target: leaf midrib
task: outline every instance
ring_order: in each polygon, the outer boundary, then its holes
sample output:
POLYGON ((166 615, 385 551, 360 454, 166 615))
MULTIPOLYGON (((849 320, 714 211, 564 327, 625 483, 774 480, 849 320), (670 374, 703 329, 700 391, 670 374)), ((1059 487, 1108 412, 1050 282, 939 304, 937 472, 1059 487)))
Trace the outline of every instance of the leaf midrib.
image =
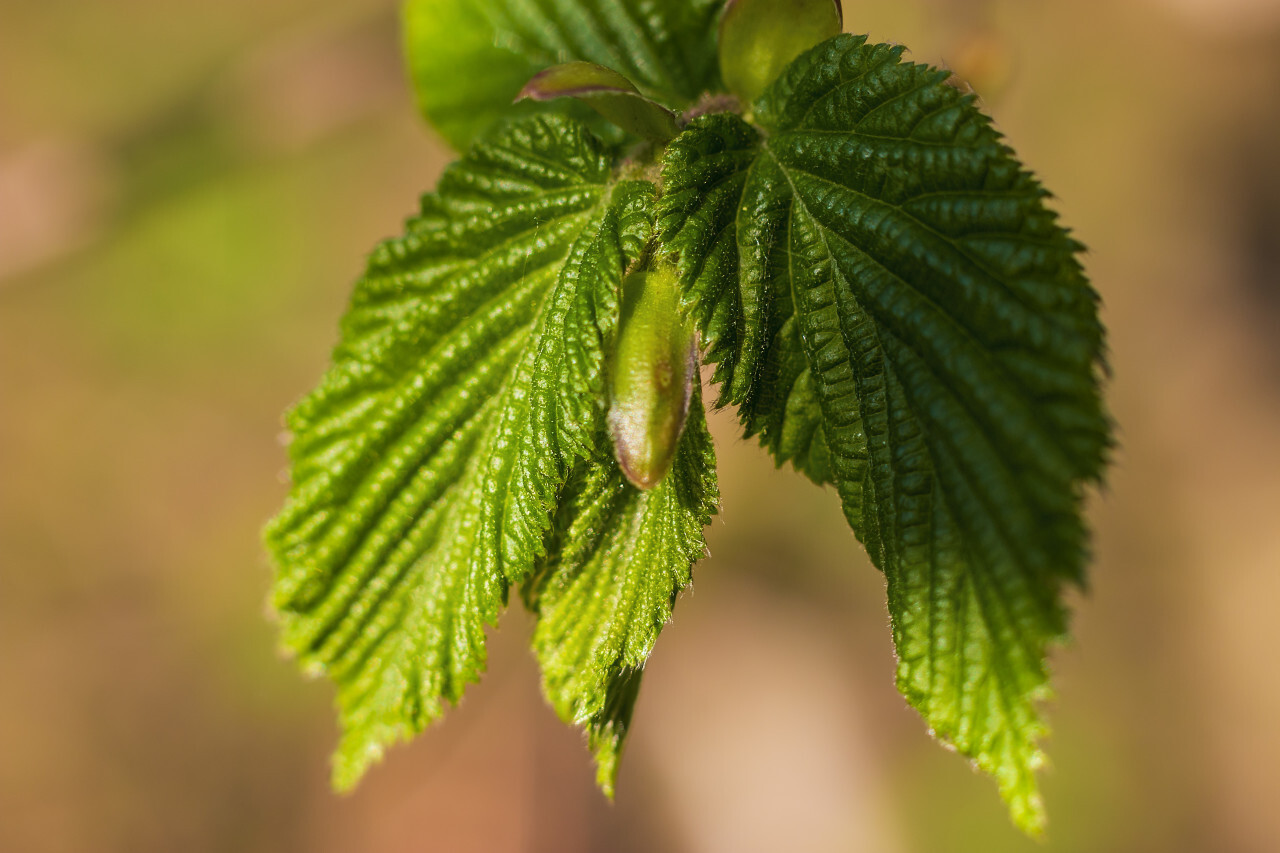
MULTIPOLYGON (((965 550, 969 557, 964 569, 965 576, 970 583, 976 583, 977 576, 976 567, 980 564, 973 559, 973 542, 967 525, 951 504, 950 498, 940 486, 938 467, 934 459, 935 449, 927 439, 923 443, 929 455, 932 474, 931 500, 938 499, 942 501, 963 541, 965 550)), ((838 276, 843 280, 844 276, 828 243, 828 229, 821 225, 820 220, 810 212, 786 170, 774 157, 780 171, 788 182, 793 203, 801 208, 809 219, 817 225, 826 254, 830 261, 833 275, 838 276)), ((881 363, 885 371, 893 371, 888 352, 880 338, 881 330, 879 320, 874 320, 872 328, 877 340, 877 347, 881 355, 881 363)), ((934 550, 933 520, 931 514, 929 523, 931 532, 929 539, 930 559, 930 579, 931 591, 937 569, 936 556, 934 550)), ((993 623, 986 602, 979 595, 975 594, 988 634, 994 637, 995 633, 991 627, 993 623)), ((906 386, 898 380, 894 370, 894 380, 903 390, 903 398, 917 423, 922 420, 914 402, 906 392, 906 386)), ((1007 616, 1011 616, 1011 606, 999 588, 991 588, 991 583, 984 583, 999 601, 1000 606, 1007 616)), ((1003 671, 1003 675, 1010 678, 1009 683, 1016 684, 1020 681, 1004 665, 1004 658, 994 653, 991 657, 997 668, 1003 671)), ((845 281, 845 290, 863 313, 872 318, 876 316, 873 312, 869 312, 857 299, 855 290, 845 281)), ((997 689, 1007 717, 1014 718, 1012 704, 1003 689, 997 689)), ((887 502, 890 507, 896 505, 896 500, 892 495, 883 497, 878 494, 872 494, 878 509, 887 502)), ((788 270, 788 283, 792 292, 793 304, 797 304, 794 285, 795 275, 789 261, 788 270)), ((881 545, 894 554, 896 559, 897 549, 893 547, 894 538, 881 536, 881 545)), ((991 508, 981 490, 974 489, 986 505, 987 514, 994 520, 998 519, 998 515, 992 513, 991 508)), ((932 671, 935 654, 932 650, 934 641, 930 632, 930 666, 932 671)), ((848 341, 844 334, 844 323, 839 325, 846 350, 851 352, 848 341)), ((889 519, 892 525, 891 530, 896 530, 898 526, 897 518, 891 512, 889 519)), ((893 455, 889 452, 887 459, 890 468, 896 472, 893 455)), ((793 229, 794 209, 788 216, 788 229, 793 229)), ((1001 537, 1006 537, 1002 527, 997 523, 993 525, 1001 537)), ((1008 618, 1009 625, 1019 626, 1018 619, 1008 618)), ((773 152, 769 151, 767 143, 761 147, 773 157, 773 152)), ((991 442, 979 422, 979 431, 991 442)), ((1018 634, 1025 644, 1026 638, 1022 631, 1018 630, 1018 634)), ((927 366, 927 360, 917 352, 917 354, 927 366)), ((909 349, 914 349, 909 343, 901 342, 909 349)), ((886 382, 885 395, 889 394, 890 390, 886 382)), ((864 422, 867 414, 864 408, 862 415, 864 422)), ((1015 547, 1010 549, 1014 554, 1019 550, 1015 547)), ((864 406, 863 401, 859 398, 859 407, 864 406)), ((995 453, 997 458, 1002 458, 999 453, 995 453)), ((877 489, 873 478, 873 489, 877 489)), ((1006 538, 1006 544, 1013 545, 1006 538)), ((959 401, 963 407, 965 401, 959 401)), ((932 605, 933 596, 929 598, 932 605)), ((931 682, 934 677, 931 672, 931 682)), ((1033 659, 1038 656, 1033 654, 1033 659)))
MULTIPOLYGON (((902 215, 925 231, 945 242, 967 261, 980 270, 988 281, 1001 289, 1008 297, 1028 313, 1052 323, 1060 332, 1070 336, 1075 330, 1062 326, 1063 318, 1055 315, 1044 317, 1039 309, 1009 287, 1007 283, 984 261, 971 255, 957 240, 943 233, 900 206, 874 196, 861 189, 795 166, 794 171, 821 182, 848 191, 865 199, 873 205, 883 207, 902 215)), ((934 305, 942 315, 952 320, 974 340, 984 352, 989 348, 977 338, 976 334, 928 296, 871 255, 883 269, 934 305)), ((768 151, 783 172, 787 172, 789 167, 783 165, 766 141, 762 143, 762 149, 768 151)), ((793 191, 797 191, 788 174, 788 181, 793 191)), ((794 134, 813 132, 807 129, 794 134)), ((914 201, 918 198, 913 196, 907 202, 914 201)), ((1021 239, 1022 235, 1012 235, 1021 239)))

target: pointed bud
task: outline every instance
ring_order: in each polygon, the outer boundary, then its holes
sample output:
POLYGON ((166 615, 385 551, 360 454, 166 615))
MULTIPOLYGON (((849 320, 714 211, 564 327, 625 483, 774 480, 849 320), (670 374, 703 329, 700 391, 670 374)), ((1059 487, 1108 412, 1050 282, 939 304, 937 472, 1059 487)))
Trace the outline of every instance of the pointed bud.
POLYGON ((722 76, 729 89, 746 103, 754 101, 782 72, 789 63, 806 50, 843 32, 843 20, 840 0, 729 0, 722 15, 719 34, 719 57, 722 76))
POLYGON ((616 71, 593 63, 577 61, 551 67, 534 76, 516 97, 516 101, 527 99, 544 101, 562 97, 573 97, 585 103, 610 122, 628 132, 645 139, 664 141, 672 139, 678 132, 675 114, 659 104, 643 96, 627 78, 616 71))
POLYGON ((631 274, 624 282, 619 330, 610 368, 610 401, 608 424, 619 466, 632 484, 643 491, 659 484, 670 468, 689 409, 693 385, 698 379, 698 349, 696 332, 681 310, 679 284, 674 266, 631 274))

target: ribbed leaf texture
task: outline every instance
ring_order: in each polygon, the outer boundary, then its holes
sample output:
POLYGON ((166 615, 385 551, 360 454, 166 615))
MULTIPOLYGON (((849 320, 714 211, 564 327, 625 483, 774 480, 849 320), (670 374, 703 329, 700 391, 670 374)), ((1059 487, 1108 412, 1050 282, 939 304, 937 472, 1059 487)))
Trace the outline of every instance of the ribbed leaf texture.
POLYGON ((389 744, 420 731, 477 678, 485 663, 485 626, 495 623, 511 584, 524 582, 539 565, 546 569, 530 595, 541 617, 536 641, 547 671, 548 693, 567 718, 587 724, 609 785, 643 661, 702 547, 701 531, 715 505, 714 460, 698 405, 681 449, 678 473, 643 495, 625 482, 611 455, 605 420, 605 357, 616 329, 622 276, 653 238, 654 185, 644 181, 614 181, 605 148, 586 128, 571 120, 549 115, 517 122, 449 168, 403 236, 377 248, 355 293, 330 370, 317 390, 288 413, 294 491, 266 535, 279 569, 274 602, 282 617, 285 643, 306 666, 334 678, 344 733, 335 761, 335 784, 348 788, 389 744), (593 609, 588 635, 573 626, 575 608, 593 609))
POLYGON ((696 398, 672 470, 655 488, 642 492, 630 486, 612 459, 582 469, 566 490, 560 533, 538 575, 526 585, 526 602, 539 619, 533 643, 543 671, 545 692, 562 718, 586 725, 602 789, 612 797, 619 753, 629 725, 641 672, 662 627, 669 620, 676 595, 691 582, 691 564, 704 554, 702 530, 716 510, 718 498, 714 476, 714 451, 696 398))
MULTIPOLYGON (((719 87, 715 36, 722 0, 407 0, 405 7, 406 51, 420 106, 434 127, 460 151, 500 118, 510 114, 511 102, 531 76, 553 65, 576 60, 593 62, 621 72, 648 96, 672 108, 683 108, 704 92, 719 87)), ((521 106, 521 112, 547 107, 530 103, 521 106)), ((575 113, 584 118, 592 115, 584 108, 575 113)))
POLYGON ((996 778, 1018 824, 1035 833, 1045 821, 1034 772, 1044 759, 1037 743, 1045 730, 1036 705, 1048 695, 1045 653, 1066 632, 1060 586, 1082 580, 1087 536, 1081 518, 1082 487, 1101 476, 1110 434, 1098 392, 1104 342, 1094 295, 1075 257, 1081 249, 1045 205, 1046 192, 1020 165, 970 99, 946 83, 947 73, 901 61, 902 49, 841 35, 800 57, 754 106, 756 128, 731 113, 698 118, 666 151, 659 217, 664 246, 679 257, 683 280, 723 387, 722 403, 738 404, 745 428, 783 461, 838 489, 849 522, 887 579, 900 689, 938 735, 996 778))
MULTIPOLYGON (((1045 193, 972 102, 934 69, 901 61, 902 49, 841 35, 803 54, 743 113, 685 114, 675 140, 615 149, 575 118, 541 112, 486 131, 528 77, 548 64, 581 59, 615 67, 651 96, 679 109, 719 86, 713 37, 720 0, 409 0, 409 57, 426 112, 455 145, 480 139, 443 177, 402 236, 378 247, 355 291, 328 374, 288 415, 293 492, 266 535, 279 572, 274 597, 286 644, 308 668, 333 678, 344 732, 334 764, 335 784, 350 787, 387 745, 419 732, 485 668, 485 628, 495 623, 514 584, 536 620, 533 641, 547 697, 564 719, 584 726, 603 790, 611 794, 645 663, 704 547, 701 533, 718 506, 714 455, 697 386, 682 435, 673 427, 663 446, 663 479, 641 492, 619 470, 607 421, 614 376, 631 377, 611 402, 652 400, 676 378, 619 353, 670 351, 670 340, 618 347, 622 283, 677 269, 687 317, 676 318, 687 355, 692 317, 723 406, 736 406, 745 432, 814 481, 837 489, 848 521, 887 580, 899 688, 936 734, 995 777, 1017 823, 1034 834, 1045 822, 1037 785, 1048 648, 1066 634, 1062 586, 1083 581, 1088 539, 1080 510, 1084 488, 1101 478, 1111 434, 1100 396, 1104 343, 1095 297, 1077 261, 1082 248, 1058 223, 1045 193)), ((733 99, 707 98, 696 112, 735 108, 733 99)))

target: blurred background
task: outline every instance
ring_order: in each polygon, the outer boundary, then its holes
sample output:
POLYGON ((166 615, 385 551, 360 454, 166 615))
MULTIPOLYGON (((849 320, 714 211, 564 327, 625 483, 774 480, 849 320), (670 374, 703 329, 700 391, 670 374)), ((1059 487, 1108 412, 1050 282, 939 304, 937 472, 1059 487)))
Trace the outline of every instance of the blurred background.
POLYGON ((597 794, 580 733, 560 725, 539 696, 527 618, 513 608, 493 637, 490 673, 446 719, 372 772, 354 796, 336 797, 327 788, 327 758, 336 736, 330 689, 279 657, 264 604, 271 578, 258 533, 285 495, 279 413, 321 375, 350 286, 375 240, 394 234, 451 155, 417 118, 401 72, 394 0, 113 0, 0 0, 0 852, 200 851, 592 851, 768 851, 1185 853, 1275 853, 1280 840, 1280 286, 1280 0, 845 0, 848 28, 912 46, 914 59, 946 64, 970 80, 1025 161, 1055 190, 1064 219, 1090 247, 1087 265, 1105 302, 1115 376, 1108 392, 1123 443, 1107 491, 1091 500, 1097 555, 1090 592, 1074 596, 1075 644, 1055 655, 1049 842, 1037 846, 1012 830, 992 783, 934 744, 895 691, 883 583, 843 524, 835 496, 773 466, 723 415, 715 418, 724 506, 708 535, 711 551, 653 656, 614 805, 597 794))

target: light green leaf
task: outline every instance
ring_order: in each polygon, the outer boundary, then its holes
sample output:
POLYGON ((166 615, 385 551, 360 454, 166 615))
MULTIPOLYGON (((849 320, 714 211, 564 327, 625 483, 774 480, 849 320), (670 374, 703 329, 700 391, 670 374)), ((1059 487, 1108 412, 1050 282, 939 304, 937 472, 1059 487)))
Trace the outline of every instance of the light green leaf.
POLYGON ((701 531, 716 511, 718 499, 714 471, 714 452, 695 387, 695 396, 672 470, 653 488, 642 492, 628 483, 604 447, 600 463, 584 467, 572 481, 563 504, 564 517, 541 571, 526 587, 526 600, 538 619, 533 645, 542 666, 544 691, 563 720, 585 725, 597 763, 599 785, 612 797, 619 755, 626 735, 644 664, 662 627, 669 619, 676 595, 691 582, 691 565, 706 551, 701 531))
POLYGON ((1066 631, 1060 586, 1082 580, 1087 536, 1081 516, 1082 487, 1100 476, 1110 438, 1098 391, 1103 342, 1094 293, 1081 272, 1076 244, 1045 205, 1046 192, 1020 165, 970 99, 944 83, 947 73, 900 61, 901 49, 842 35, 801 56, 754 106, 763 134, 732 114, 698 118, 667 150, 659 223, 666 247, 677 253, 687 292, 724 387, 722 401, 739 404, 747 431, 758 431, 777 457, 836 485, 853 528, 887 578, 900 688, 937 734, 995 777, 1018 825, 1035 833, 1045 821, 1034 772, 1044 759, 1037 743, 1046 730, 1036 704, 1048 695, 1045 652, 1066 631))
POLYGON ((598 459, 609 438, 603 428, 605 347, 615 332, 621 278, 652 237, 653 186, 636 180, 614 185, 602 144, 578 123, 550 115, 517 122, 449 168, 403 236, 380 245, 357 287, 330 370, 318 389, 289 412, 293 487, 287 506, 268 528, 267 542, 279 569, 273 602, 281 616, 285 644, 308 667, 336 681, 343 736, 333 769, 337 786, 350 787, 388 744, 420 731, 477 678, 485 663, 484 627, 495 623, 511 583, 521 583, 541 557, 561 488, 579 459, 598 459))
POLYGON ((404 11, 406 56, 421 109, 445 139, 460 151, 504 115, 511 115, 511 102, 528 79, 549 66, 576 60, 592 62, 616 70, 636 84, 642 93, 676 110, 685 107, 703 92, 718 86, 715 46, 716 25, 723 0, 406 0, 404 11))
POLYGON ((843 27, 842 9, 839 0, 728 0, 719 27, 719 62, 723 78, 729 90, 745 100, 754 101, 797 56, 816 45, 840 33, 843 27))

